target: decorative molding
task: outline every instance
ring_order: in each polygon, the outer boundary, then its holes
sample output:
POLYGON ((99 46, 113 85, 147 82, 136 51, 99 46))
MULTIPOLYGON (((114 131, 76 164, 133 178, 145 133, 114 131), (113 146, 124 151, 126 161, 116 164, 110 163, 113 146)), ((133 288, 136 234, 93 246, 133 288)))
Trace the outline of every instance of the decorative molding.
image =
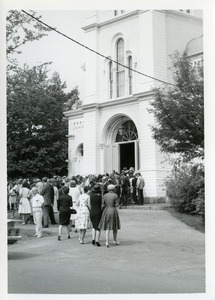
POLYGON ((155 10, 158 12, 162 12, 166 14, 168 16, 172 17, 176 19, 179 19, 186 20, 199 23, 203 23, 203 19, 200 17, 195 16, 191 14, 186 13, 178 11, 179 10, 155 10))
POLYGON ((93 30, 110 25, 111 24, 116 23, 123 20, 136 16, 139 14, 140 10, 135 10, 130 12, 121 14, 117 16, 113 16, 111 19, 104 21, 100 23, 95 23, 95 22, 89 25, 82 27, 83 30, 88 31, 93 30))
POLYGON ((83 112, 82 108, 82 107, 75 110, 71 110, 64 112, 65 117, 69 118, 69 117, 73 116, 71 117, 83 117, 83 112))
POLYGON ((69 134, 71 135, 67 135, 65 136, 69 138, 67 139, 74 139, 75 137, 75 135, 73 134, 69 134))
POLYGON ((84 112, 87 112, 97 110, 106 109, 112 107, 116 107, 123 106, 127 104, 131 105, 135 105, 140 101, 147 101, 152 99, 153 97, 154 92, 152 90, 145 92, 137 93, 131 96, 119 98, 113 99, 115 100, 110 100, 100 103, 92 103, 84 105, 82 105, 81 110, 80 108, 78 112, 72 110, 65 113, 66 118, 75 117, 83 117, 84 112))

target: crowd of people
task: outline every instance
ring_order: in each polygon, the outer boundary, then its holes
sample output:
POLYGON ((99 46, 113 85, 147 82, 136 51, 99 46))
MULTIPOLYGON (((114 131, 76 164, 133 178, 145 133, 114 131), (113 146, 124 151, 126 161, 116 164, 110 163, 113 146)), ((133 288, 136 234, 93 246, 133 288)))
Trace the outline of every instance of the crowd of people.
POLYGON ((57 224, 55 217, 55 213, 59 213, 59 220, 58 241, 61 241, 64 226, 67 230, 67 238, 69 239, 72 228, 74 228, 75 232, 79 232, 79 240, 80 244, 85 244, 85 236, 87 228, 92 230, 92 244, 99 247, 102 245, 99 242, 101 230, 105 230, 106 243, 106 247, 109 247, 110 231, 113 231, 113 244, 118 246, 117 233, 120 228, 119 208, 126 208, 131 203, 143 206, 144 202, 143 189, 145 185, 144 179, 138 171, 136 174, 132 168, 128 170, 124 168, 120 175, 114 171, 110 174, 91 175, 84 177, 79 175, 70 177, 53 176, 53 178, 42 177, 42 179, 35 178, 31 180, 21 178, 15 181, 8 182, 8 209, 11 215, 10 217, 14 218, 16 210, 22 220, 22 224, 24 225, 30 222, 35 224, 35 236, 41 239, 43 228, 48 228, 50 223, 57 224))

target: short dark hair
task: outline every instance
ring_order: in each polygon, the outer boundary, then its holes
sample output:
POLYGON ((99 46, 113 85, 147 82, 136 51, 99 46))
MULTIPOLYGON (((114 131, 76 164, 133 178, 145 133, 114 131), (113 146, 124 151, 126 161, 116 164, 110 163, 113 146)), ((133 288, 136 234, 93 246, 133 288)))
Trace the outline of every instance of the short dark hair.
POLYGON ((23 182, 22 186, 25 187, 29 187, 28 183, 26 182, 27 181, 23 182))
POLYGON ((84 187, 84 191, 86 194, 89 190, 89 187, 87 186, 84 187))
POLYGON ((64 194, 68 194, 69 192, 69 187, 65 186, 64 185, 63 190, 64 194))

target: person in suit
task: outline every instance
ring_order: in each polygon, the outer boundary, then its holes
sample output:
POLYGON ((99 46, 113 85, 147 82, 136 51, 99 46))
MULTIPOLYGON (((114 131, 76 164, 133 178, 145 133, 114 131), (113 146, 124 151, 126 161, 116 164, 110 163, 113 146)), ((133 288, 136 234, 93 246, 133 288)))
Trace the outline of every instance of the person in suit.
MULTIPOLYGON (((54 210, 55 200, 57 203, 57 199, 55 199, 55 181, 52 177, 49 181, 49 184, 53 187, 54 195, 53 201, 50 208, 49 215, 50 220, 52 225, 56 225, 57 223, 54 216, 54 210)), ((57 197, 58 199, 58 196, 57 197)))
POLYGON ((137 195, 137 178, 136 174, 135 174, 132 180, 133 194, 133 200, 135 204, 138 204, 137 195))
POLYGON ((31 193, 32 197, 30 201, 31 203, 33 214, 33 218, 35 226, 35 237, 40 238, 42 237, 42 223, 43 209, 44 198, 38 193, 38 189, 37 187, 33 187, 31 191, 31 193))
POLYGON ((143 189, 145 185, 145 182, 141 174, 142 173, 137 173, 137 182, 138 198, 138 203, 139 205, 143 205, 144 204, 144 200, 143 189))
POLYGON ((122 205, 126 208, 128 204, 128 200, 129 184, 129 180, 127 176, 126 172, 123 172, 121 178, 121 191, 122 205))
POLYGON ((39 193, 44 197, 43 214, 43 228, 48 228, 49 226, 49 216, 52 204, 53 204, 54 198, 54 191, 53 187, 48 181, 47 177, 43 177, 42 180, 42 181, 44 184, 44 186, 41 192, 39 193))

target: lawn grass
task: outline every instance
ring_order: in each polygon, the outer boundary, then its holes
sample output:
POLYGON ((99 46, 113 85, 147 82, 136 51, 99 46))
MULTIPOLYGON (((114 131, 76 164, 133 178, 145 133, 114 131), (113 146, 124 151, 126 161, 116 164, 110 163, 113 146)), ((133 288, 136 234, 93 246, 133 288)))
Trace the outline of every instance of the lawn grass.
POLYGON ((205 231, 205 225, 201 217, 199 216, 194 215, 190 215, 183 213, 181 213, 177 211, 173 208, 170 208, 169 210, 172 215, 189 226, 199 231, 204 233, 205 231))

